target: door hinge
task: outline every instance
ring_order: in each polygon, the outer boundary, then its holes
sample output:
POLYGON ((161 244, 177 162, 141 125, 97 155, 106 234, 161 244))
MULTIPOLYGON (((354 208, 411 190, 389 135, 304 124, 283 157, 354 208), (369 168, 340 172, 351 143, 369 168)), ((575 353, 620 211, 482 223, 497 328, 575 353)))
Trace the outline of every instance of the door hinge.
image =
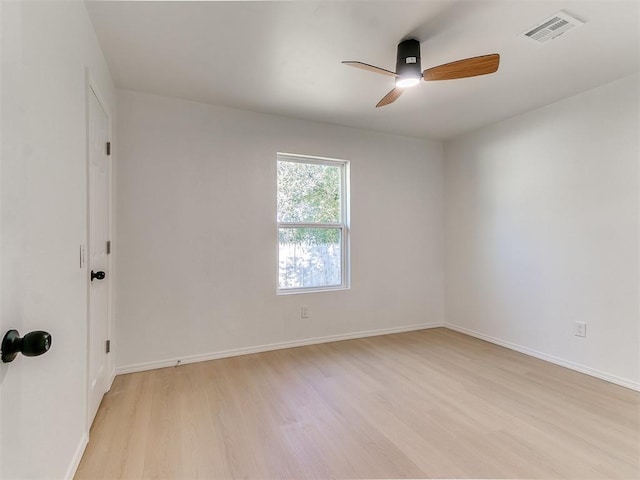
POLYGON ((111 253, 111 242, 110 240, 106 242, 106 253, 107 255, 111 253))
POLYGON ((110 353, 111 347, 111 342, 110 340, 106 340, 106 352, 107 354, 110 353))
POLYGON ((111 154, 111 142, 106 142, 106 155, 110 156, 111 154))

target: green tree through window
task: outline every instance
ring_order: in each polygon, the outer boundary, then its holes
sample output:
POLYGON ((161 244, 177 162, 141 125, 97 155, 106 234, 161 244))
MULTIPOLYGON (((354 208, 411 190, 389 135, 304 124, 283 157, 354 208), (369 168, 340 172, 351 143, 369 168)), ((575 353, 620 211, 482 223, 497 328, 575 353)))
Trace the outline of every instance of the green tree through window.
POLYGON ((279 291, 288 291, 315 288, 333 288, 346 287, 346 192, 347 185, 346 178, 347 162, 294 156, 278 155, 277 168, 277 214, 279 242, 279 291))

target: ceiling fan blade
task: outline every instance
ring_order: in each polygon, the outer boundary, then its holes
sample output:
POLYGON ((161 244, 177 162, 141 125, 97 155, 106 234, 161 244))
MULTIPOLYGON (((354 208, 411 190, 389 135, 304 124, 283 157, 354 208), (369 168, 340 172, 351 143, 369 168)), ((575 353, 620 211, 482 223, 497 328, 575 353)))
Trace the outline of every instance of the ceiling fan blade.
POLYGON ((376 106, 377 107, 375 108, 384 106, 394 102, 394 101, 398 99, 403 92, 404 90, 400 88, 394 88, 381 99, 376 106))
POLYGON ((469 58, 441 65, 424 70, 423 77, 425 81, 444 80, 464 78, 494 73, 498 69, 500 57, 498 54, 487 55, 469 58))
POLYGON ((393 77, 397 77, 397 73, 382 68, 367 64, 362 62, 354 61, 342 61, 343 64, 358 68, 376 73, 393 76, 393 77))

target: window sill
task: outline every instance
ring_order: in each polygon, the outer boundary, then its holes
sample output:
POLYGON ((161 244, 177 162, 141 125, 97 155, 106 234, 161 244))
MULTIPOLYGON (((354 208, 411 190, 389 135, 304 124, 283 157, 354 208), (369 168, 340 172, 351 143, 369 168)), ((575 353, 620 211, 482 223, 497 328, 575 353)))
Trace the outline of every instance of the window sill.
POLYGON ((341 286, 327 287, 303 288, 297 288, 277 290, 276 294, 279 296, 283 295, 306 294, 315 293, 330 292, 348 290, 351 288, 349 286, 339 285, 341 286))

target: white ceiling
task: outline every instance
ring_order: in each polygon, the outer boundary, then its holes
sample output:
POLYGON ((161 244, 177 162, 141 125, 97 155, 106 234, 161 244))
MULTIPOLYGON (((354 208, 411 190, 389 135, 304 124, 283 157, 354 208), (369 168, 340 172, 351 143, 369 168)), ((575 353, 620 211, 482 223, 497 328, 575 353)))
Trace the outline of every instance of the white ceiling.
POLYGON ((406 1, 162 2, 87 2, 87 7, 117 87, 220 105, 373 130, 443 140, 639 71, 640 65, 639 1, 583 1, 469 0, 465 1, 406 1), (393 86, 393 78, 341 65, 341 60, 357 60, 395 70, 396 43, 410 36, 421 40, 423 69, 467 57, 493 53, 502 55, 499 72, 481 77, 438 82, 427 82, 406 91, 396 103, 376 110, 375 105, 393 86), (541 46, 519 35, 561 9, 587 24, 541 46))

